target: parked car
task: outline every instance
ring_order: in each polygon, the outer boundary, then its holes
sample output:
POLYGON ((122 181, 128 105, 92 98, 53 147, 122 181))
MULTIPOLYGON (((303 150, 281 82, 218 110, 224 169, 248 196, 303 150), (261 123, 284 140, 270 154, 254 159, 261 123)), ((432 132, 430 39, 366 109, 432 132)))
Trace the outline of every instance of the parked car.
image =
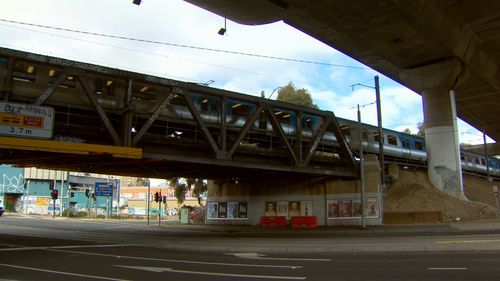
POLYGON ((204 220, 205 216, 205 209, 201 207, 197 207, 199 208, 196 208, 192 211, 190 213, 190 219, 194 221, 199 220, 204 220))

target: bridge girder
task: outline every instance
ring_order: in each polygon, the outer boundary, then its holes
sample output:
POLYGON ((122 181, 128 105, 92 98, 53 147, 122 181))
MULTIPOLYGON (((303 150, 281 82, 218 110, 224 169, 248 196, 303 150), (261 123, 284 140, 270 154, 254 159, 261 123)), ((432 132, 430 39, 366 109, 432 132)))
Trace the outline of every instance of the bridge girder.
POLYGON ((86 155, 79 155, 60 149, 56 152, 46 151, 28 151, 0 145, 3 163, 66 170, 164 178, 174 176, 184 176, 214 178, 228 177, 251 178, 260 175, 276 176, 357 177, 357 166, 350 148, 341 132, 333 113, 217 89, 199 85, 73 61, 7 49, 0 49, 0 87, 3 100, 7 102, 48 106, 55 109, 54 140, 62 146, 64 141, 104 145, 111 147, 133 147, 142 148, 142 159, 126 159, 114 157, 110 154, 90 152, 86 155), (306 129, 303 118, 309 118, 312 125, 306 129), (244 109, 237 113, 236 107, 244 109), (326 141, 328 133, 331 139, 326 141))

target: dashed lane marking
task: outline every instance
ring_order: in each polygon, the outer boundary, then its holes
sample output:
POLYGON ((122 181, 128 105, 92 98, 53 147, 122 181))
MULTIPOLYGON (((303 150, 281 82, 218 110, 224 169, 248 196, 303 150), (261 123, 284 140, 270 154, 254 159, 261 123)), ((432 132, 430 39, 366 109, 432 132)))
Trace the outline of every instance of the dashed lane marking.
POLYGON ((123 259, 143 260, 148 261, 155 261, 176 263, 195 264, 211 265, 222 266, 249 267, 275 268, 297 269, 302 268, 302 266, 296 265, 278 265, 256 264, 229 263, 208 262, 184 260, 168 259, 152 258, 129 256, 117 255, 94 253, 84 252, 78 251, 74 251, 54 249, 47 249, 51 251, 79 254, 96 256, 109 257, 123 259))
POLYGON ((305 280, 306 277, 282 276, 264 275, 240 274, 236 274, 217 272, 194 271, 184 270, 178 270, 170 268, 156 267, 133 266, 117 265, 113 266, 119 267, 147 271, 159 273, 164 272, 169 272, 186 274, 207 275, 213 276, 236 277, 250 278, 267 279, 272 279, 293 280, 305 280))
POLYGON ((38 268, 22 266, 9 264, 0 263, 0 266, 8 267, 27 270, 43 272, 57 274, 71 276, 89 278, 97 279, 101 280, 122 281, 129 281, 131 280, 124 279, 120 279, 107 277, 92 275, 80 274, 68 272, 50 270, 38 268))
POLYGON ((68 249, 89 248, 104 248, 117 247, 121 247, 136 246, 133 244, 111 244, 109 245, 80 245, 58 246, 50 246, 28 247, 6 248, 4 248, 0 249, 0 252, 15 251, 22 251, 37 250, 41 250, 62 249, 68 249))
POLYGON ((455 240, 445 241, 441 241, 433 242, 436 244, 456 244, 475 243, 496 243, 500 242, 500 239, 489 239, 487 240, 455 240))
POLYGON ((426 268, 429 270, 467 270, 467 268, 462 267, 458 268, 460 267, 454 268, 447 268, 441 267, 443 268, 426 268))

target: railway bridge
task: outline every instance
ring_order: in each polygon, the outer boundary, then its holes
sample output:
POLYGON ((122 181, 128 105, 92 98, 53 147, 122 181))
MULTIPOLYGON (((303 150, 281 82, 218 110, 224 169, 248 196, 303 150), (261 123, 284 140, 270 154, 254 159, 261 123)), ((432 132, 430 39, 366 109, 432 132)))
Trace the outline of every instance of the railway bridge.
POLYGON ((333 113, 222 90, 199 85, 31 53, 0 48, 0 88, 2 92, 0 144, 3 163, 54 169, 159 178, 178 176, 219 179, 243 179, 310 176, 325 177, 356 178, 358 174, 356 162, 333 113))
POLYGON ((156 178, 189 177, 210 179, 208 204, 207 223, 259 224, 262 216, 286 218, 281 223, 297 215, 307 222, 315 225, 362 224, 361 210, 363 206, 370 215, 364 223, 374 225, 382 223, 382 194, 378 161, 375 156, 368 157, 363 170, 367 184, 363 189, 359 182, 360 171, 354 154, 344 136, 334 113, 208 87, 199 85, 10 49, 0 48, 0 87, 2 98, 0 105, 0 153, 2 163, 20 166, 156 178))

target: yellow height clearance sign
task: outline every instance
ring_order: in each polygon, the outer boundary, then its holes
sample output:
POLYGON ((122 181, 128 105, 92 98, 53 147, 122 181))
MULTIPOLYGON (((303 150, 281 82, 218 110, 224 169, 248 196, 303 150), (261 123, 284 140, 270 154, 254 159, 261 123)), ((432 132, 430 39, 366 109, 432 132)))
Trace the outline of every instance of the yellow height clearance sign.
POLYGON ((45 139, 51 139, 53 134, 54 114, 54 109, 49 107, 35 106, 28 104, 24 104, 5 102, 0 102, 0 135, 34 138, 45 139))

